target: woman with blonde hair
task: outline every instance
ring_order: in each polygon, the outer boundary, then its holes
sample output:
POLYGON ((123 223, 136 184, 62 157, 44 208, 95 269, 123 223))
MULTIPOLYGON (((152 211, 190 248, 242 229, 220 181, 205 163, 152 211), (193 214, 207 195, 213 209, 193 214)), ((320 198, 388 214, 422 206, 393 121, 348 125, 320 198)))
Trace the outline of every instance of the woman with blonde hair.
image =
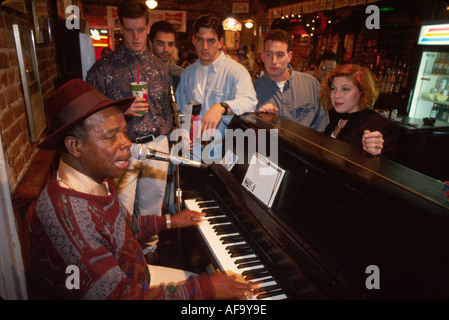
POLYGON ((339 66, 331 72, 323 84, 320 96, 322 105, 325 110, 329 111, 331 120, 325 129, 324 133, 332 137, 346 142, 352 145, 360 148, 373 155, 383 155, 393 159, 399 136, 399 128, 395 123, 372 110, 374 104, 378 96, 378 90, 373 76, 367 68, 353 64, 345 64, 339 66))

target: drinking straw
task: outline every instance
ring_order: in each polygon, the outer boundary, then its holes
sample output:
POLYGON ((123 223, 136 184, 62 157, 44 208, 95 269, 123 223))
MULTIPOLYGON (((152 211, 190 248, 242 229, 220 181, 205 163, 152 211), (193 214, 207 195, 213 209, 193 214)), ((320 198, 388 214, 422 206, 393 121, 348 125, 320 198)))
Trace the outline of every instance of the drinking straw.
POLYGON ((139 65, 137 65, 137 83, 139 86, 140 82, 140 72, 139 65))

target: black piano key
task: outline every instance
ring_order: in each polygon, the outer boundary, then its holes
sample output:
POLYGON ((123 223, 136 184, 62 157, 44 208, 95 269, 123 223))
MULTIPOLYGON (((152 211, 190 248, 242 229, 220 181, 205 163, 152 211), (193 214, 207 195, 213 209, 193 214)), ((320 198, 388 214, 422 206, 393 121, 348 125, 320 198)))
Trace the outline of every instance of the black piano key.
POLYGON ((201 211, 207 215, 204 216, 208 217, 219 216, 226 216, 226 215, 221 209, 217 208, 210 208, 208 209, 204 209, 201 211))
POLYGON ((253 253, 251 248, 249 247, 245 247, 247 248, 235 249, 231 249, 226 251, 232 256, 234 254, 236 254, 245 255, 253 253))
POLYGON ((261 285, 266 282, 274 281, 274 279, 270 276, 263 279, 254 281, 251 282, 256 285, 261 285))
POLYGON ((229 255, 231 256, 229 257, 234 258, 244 256, 252 254, 253 254, 255 253, 251 250, 240 250, 237 252, 235 252, 229 255))
POLYGON ((262 263, 259 261, 254 261, 256 262, 252 262, 237 264, 237 268, 239 269, 246 268, 259 265, 262 263))
POLYGON ((259 268, 257 269, 247 270, 243 272, 242 271, 242 276, 246 276, 251 275, 261 274, 265 272, 266 272, 268 271, 264 268, 259 268))
POLYGON ((256 274, 248 275, 245 277, 243 278, 247 281, 250 281, 260 279, 258 278, 267 277, 271 275, 267 272, 262 272, 264 273, 256 274))
POLYGON ((220 238, 220 240, 223 244, 227 244, 240 242, 244 241, 243 237, 239 235, 234 235, 236 236, 225 236, 220 238))
POLYGON ((230 223, 223 223, 225 224, 217 225, 216 225, 211 228, 215 231, 220 231, 224 229, 234 229, 235 231, 235 227, 230 223))
MULTIPOLYGON (((207 218, 209 218, 217 216, 217 214, 213 213, 206 213, 204 217, 207 218)), ((205 212, 203 211, 202 211, 203 213, 205 212)))
POLYGON ((257 269, 247 270, 243 272, 242 273, 243 278, 248 281, 255 280, 266 277, 271 277, 270 273, 263 267, 257 269))
POLYGON ((262 299, 278 295, 283 294, 285 293, 281 290, 274 290, 276 291, 272 291, 270 292, 264 293, 257 295, 257 299, 262 299))
POLYGON ((274 284, 265 287, 261 287, 254 290, 255 295, 256 294, 260 294, 267 293, 278 290, 281 290, 281 288, 278 284, 274 284))
POLYGON ((217 212, 221 212, 223 211, 219 208, 213 207, 211 208, 206 208, 202 210, 202 212, 207 213, 217 212))
POLYGON ((220 234, 217 232, 223 232, 223 231, 227 233, 227 234, 236 233, 237 231, 233 225, 231 224, 225 224, 223 225, 218 225, 211 228, 218 234, 220 234))
MULTIPOLYGON (((227 227, 229 228, 220 228, 214 229, 217 235, 224 235, 234 233, 236 232, 236 229, 232 226, 227 227)), ((223 227, 222 225, 221 227, 223 227)))
POLYGON ((224 223, 220 225, 213 226, 212 229, 216 230, 217 229, 230 228, 234 228, 235 230, 235 228, 231 222, 228 222, 224 223))
POLYGON ((244 243, 246 244, 233 245, 227 246, 226 245, 225 250, 229 250, 244 249, 248 249, 250 248, 248 244, 244 243))
POLYGON ((249 258, 244 258, 235 260, 235 262, 234 263, 238 265, 239 264, 247 263, 252 262, 258 261, 260 264, 260 259, 257 257, 251 257, 249 258))
POLYGON ((214 200, 210 195, 203 195, 195 197, 195 202, 209 201, 214 200))
POLYGON ((212 200, 213 201, 208 201, 200 203, 197 205, 201 208, 204 208, 215 207, 219 205, 214 201, 212 200))
POLYGON ((226 217, 222 217, 220 218, 211 218, 208 220, 209 224, 213 225, 214 224, 221 224, 226 223, 231 221, 226 217))

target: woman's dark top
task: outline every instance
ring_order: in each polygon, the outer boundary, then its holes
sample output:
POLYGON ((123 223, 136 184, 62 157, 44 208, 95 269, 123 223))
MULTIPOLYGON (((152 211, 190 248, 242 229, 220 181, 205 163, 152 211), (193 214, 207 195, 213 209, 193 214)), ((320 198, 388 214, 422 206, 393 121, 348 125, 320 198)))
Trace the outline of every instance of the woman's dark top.
POLYGON ((397 152, 399 139, 399 127, 392 121, 382 116, 376 112, 370 109, 366 109, 353 113, 338 113, 333 110, 330 113, 330 122, 325 129, 324 133, 329 136, 330 136, 336 127, 340 119, 348 119, 348 120, 343 129, 341 129, 336 138, 346 142, 358 148, 363 149, 362 138, 365 130, 374 131, 378 131, 382 134, 384 141, 383 147, 381 155, 393 159, 396 152, 397 152))

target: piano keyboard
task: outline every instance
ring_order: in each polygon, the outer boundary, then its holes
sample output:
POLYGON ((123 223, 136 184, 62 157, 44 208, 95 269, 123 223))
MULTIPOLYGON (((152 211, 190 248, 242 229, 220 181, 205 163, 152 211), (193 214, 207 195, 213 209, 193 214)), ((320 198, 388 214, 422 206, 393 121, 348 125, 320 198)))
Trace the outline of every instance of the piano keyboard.
POLYGON ((195 199, 189 199, 183 200, 187 209, 206 213, 206 215, 198 228, 209 249, 217 262, 222 272, 228 270, 241 275, 247 280, 259 285, 259 289, 253 296, 252 300, 278 300, 287 299, 281 288, 271 275, 264 265, 218 205, 213 199, 199 197, 195 199))

